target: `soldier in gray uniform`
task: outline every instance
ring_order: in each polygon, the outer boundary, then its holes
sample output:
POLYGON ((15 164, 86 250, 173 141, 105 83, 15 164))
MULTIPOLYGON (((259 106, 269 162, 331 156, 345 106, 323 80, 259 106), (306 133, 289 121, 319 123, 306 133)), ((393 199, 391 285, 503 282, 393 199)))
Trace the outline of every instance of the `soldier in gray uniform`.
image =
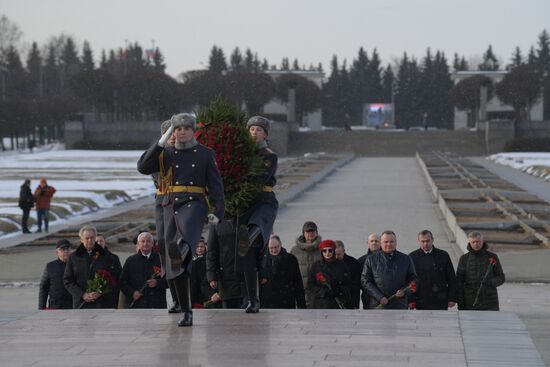
POLYGON ((238 254, 245 257, 243 264, 243 271, 247 292, 248 303, 245 312, 250 313, 255 313, 259 311, 260 306, 258 288, 258 271, 261 265, 263 256, 266 252, 267 244, 273 231, 273 225, 277 215, 278 207, 278 202, 273 191, 276 181, 276 174, 278 159, 277 155, 267 146, 267 140, 270 124, 268 119, 261 116, 252 116, 247 123, 247 127, 253 140, 257 143, 266 169, 263 179, 262 192, 245 212, 239 216, 239 226, 237 235, 239 242, 238 254))
POLYGON ((224 214, 224 194, 222 181, 216 165, 214 151, 198 143, 193 136, 196 124, 194 116, 189 114, 179 114, 171 117, 171 126, 156 144, 152 146, 143 154, 138 162, 138 171, 143 174, 160 173, 165 181, 169 183, 162 203, 165 247, 165 265, 166 277, 173 282, 179 304, 183 313, 183 318, 178 322, 178 326, 192 326, 192 317, 190 293, 190 277, 192 262, 192 255, 195 251, 195 247, 201 235, 203 226, 207 217, 210 223, 217 224, 224 214), (165 145, 174 131, 176 139, 173 148, 165 145), (213 208, 213 213, 209 215, 206 199, 206 193, 209 197, 209 202, 213 208))
MULTIPOLYGON (((171 176, 171 171, 169 168, 167 172, 160 172, 152 174, 156 190, 155 197, 155 220, 157 241, 159 248, 159 252, 161 259, 161 264, 165 264, 165 256, 164 225, 164 212, 162 204, 168 187, 171 183, 166 180, 171 176)), ((170 313, 180 313, 181 311, 177 298, 174 285, 172 280, 167 281, 172 299, 173 304, 168 311, 170 313)), ((171 125, 171 120, 166 120, 161 125, 161 136, 164 135, 171 125)), ((166 142, 166 146, 174 146, 175 142, 175 138, 173 133, 166 142)))

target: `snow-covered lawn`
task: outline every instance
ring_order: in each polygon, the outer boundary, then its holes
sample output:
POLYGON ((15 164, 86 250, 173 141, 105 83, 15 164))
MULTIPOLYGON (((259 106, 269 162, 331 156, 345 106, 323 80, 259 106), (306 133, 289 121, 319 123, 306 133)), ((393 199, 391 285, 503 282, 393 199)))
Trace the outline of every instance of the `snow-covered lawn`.
POLYGON ((489 156, 488 159, 495 161, 497 163, 515 168, 523 171, 527 173, 544 179, 550 182, 550 153, 536 153, 526 152, 524 153, 518 152, 512 153, 500 153, 489 156))
MULTIPOLYGON (((33 193, 41 178, 46 178, 49 185, 54 186, 57 191, 52 201, 51 222, 113 206, 128 201, 151 195, 155 192, 152 179, 137 172, 136 163, 143 151, 110 151, 66 150, 60 145, 54 145, 45 150, 32 153, 26 152, 8 152, 0 153, 0 232, 0 238, 11 233, 20 231, 21 210, 17 207, 20 187, 25 179, 30 179, 33 193)), ((34 224, 35 213, 33 209, 30 224, 34 224)))

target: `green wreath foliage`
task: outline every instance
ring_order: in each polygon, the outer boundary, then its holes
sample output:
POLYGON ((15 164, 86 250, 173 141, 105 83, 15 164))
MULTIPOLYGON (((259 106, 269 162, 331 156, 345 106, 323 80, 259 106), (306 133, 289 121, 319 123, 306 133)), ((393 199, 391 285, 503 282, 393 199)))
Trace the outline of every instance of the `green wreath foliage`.
POLYGON ((216 154, 216 163, 223 181, 225 198, 225 218, 233 218, 248 209, 261 192, 262 188, 262 178, 265 173, 266 168, 263 163, 262 157, 256 143, 252 140, 246 126, 244 113, 240 112, 232 105, 218 98, 211 102, 209 106, 199 111, 197 115, 197 128, 195 134, 196 139, 202 144, 214 150, 216 154))

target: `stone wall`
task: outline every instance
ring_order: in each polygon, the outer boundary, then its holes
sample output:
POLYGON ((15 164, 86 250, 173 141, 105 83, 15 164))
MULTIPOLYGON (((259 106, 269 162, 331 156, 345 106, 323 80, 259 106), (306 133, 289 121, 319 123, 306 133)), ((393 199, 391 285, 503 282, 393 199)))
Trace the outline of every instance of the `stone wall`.
POLYGON ((291 132, 289 141, 288 154, 293 155, 303 154, 307 152, 323 151, 333 153, 349 152, 364 156, 414 156, 416 152, 444 151, 466 156, 476 156, 485 155, 485 144, 483 132, 471 131, 380 131, 363 130, 359 131, 330 131, 301 133, 297 132, 291 132))

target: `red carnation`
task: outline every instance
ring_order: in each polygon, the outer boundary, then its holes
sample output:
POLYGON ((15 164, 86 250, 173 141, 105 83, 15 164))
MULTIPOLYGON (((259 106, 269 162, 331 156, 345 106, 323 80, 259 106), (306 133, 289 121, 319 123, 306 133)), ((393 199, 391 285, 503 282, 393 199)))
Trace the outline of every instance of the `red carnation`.
POLYGON ((325 275, 321 272, 317 272, 315 278, 316 276, 316 280, 321 283, 326 283, 327 280, 326 279, 325 275))
POLYGON ((489 264, 493 266, 495 266, 497 263, 496 258, 494 257, 489 257, 489 264))

